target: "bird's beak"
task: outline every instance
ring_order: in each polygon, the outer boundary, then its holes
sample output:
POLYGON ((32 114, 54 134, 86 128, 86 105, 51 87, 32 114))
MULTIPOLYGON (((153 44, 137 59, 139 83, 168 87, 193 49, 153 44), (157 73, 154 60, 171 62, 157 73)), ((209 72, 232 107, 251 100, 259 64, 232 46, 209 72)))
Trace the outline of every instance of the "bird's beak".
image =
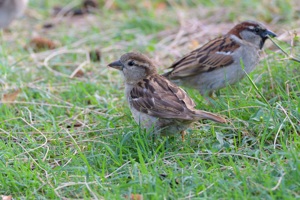
POLYGON ((109 64, 108 65, 108 66, 119 70, 123 70, 123 64, 118 60, 119 61, 115 61, 109 64))
POLYGON ((262 34, 262 37, 265 38, 271 37, 272 38, 278 36, 276 34, 269 30, 265 30, 262 34))

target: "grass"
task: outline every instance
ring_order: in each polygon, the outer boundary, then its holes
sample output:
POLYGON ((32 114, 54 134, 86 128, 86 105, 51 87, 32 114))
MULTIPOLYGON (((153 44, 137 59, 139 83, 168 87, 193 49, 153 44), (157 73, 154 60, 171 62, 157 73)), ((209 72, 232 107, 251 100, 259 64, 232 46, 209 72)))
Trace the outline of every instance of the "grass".
MULTIPOLYGON (((285 2, 277 0, 270 4, 266 1, 254 1, 250 4, 243 1, 235 3, 235 8, 231 8, 232 1, 174 1, 116 1, 111 5, 106 1, 99 1, 101 7, 99 13, 81 18, 64 19, 52 29, 45 30, 41 29, 42 24, 51 20, 50 11, 53 6, 70 2, 66 0, 44 1, 32 0, 25 18, 14 22, 10 28, 12 32, 2 32, 0 52, 0 95, 12 94, 16 89, 20 89, 17 99, 11 103, 0 103, 0 195, 11 195, 16 199, 111 199, 138 198, 140 194, 145 199, 300 199, 300 136, 300 86, 299 63, 284 59, 285 55, 268 42, 265 48, 264 56, 259 65, 251 74, 236 85, 222 89, 214 106, 207 106, 197 91, 185 88, 195 101, 198 108, 221 114, 229 119, 229 123, 224 125, 211 122, 197 123, 189 130, 185 142, 181 142, 180 136, 173 138, 160 137, 154 141, 134 121, 125 101, 122 81, 118 72, 109 69, 105 66, 125 52, 136 50, 146 53, 159 63, 161 72, 176 58, 195 48, 195 41, 201 44, 209 39, 225 32, 238 20, 253 19, 267 22, 275 33, 284 34, 284 30, 291 31, 300 21, 297 11, 299 4, 295 1, 285 2), (59 51, 55 57, 52 51, 34 53, 31 48, 23 49, 35 33, 59 42, 65 53, 59 51), (69 77, 80 64, 88 60, 83 52, 96 48, 102 50, 102 61, 97 63, 89 62, 83 66, 84 77, 74 78, 69 77), (49 59, 47 69, 44 64, 45 59, 49 59), (180 26, 183 34, 177 35, 180 26)), ((290 38, 286 35, 278 41, 283 48, 288 51, 290 38)), ((300 50, 295 42, 294 55, 300 50)))

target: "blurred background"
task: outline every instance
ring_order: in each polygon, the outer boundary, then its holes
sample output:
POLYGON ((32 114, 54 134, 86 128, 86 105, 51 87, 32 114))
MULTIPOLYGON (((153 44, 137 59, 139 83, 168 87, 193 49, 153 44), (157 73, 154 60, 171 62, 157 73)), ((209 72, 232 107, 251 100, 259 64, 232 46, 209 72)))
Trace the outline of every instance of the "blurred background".
MULTIPOLYGON (((120 54, 130 50, 139 50, 148 53, 163 65, 168 65, 174 59, 205 43, 210 39, 227 32, 235 24, 244 20, 255 20, 261 22, 278 34, 278 39, 289 43, 293 36, 293 32, 299 32, 300 19, 300 2, 296 0, 285 1, 281 0, 264 0, 242 1, 220 0, 191 0, 183 1, 175 0, 135 1, 108 0, 104 1, 98 0, 46 0, 42 1, 36 0, 30 0, 29 5, 24 17, 13 22, 10 27, 13 31, 3 34, 3 41, 13 41, 9 46, 17 49, 30 43, 33 38, 41 36, 54 42, 49 48, 63 47, 81 49, 99 49, 103 53, 103 57, 106 63, 107 55, 111 59, 115 53, 120 54)), ((271 47, 268 41, 266 47, 271 47)))

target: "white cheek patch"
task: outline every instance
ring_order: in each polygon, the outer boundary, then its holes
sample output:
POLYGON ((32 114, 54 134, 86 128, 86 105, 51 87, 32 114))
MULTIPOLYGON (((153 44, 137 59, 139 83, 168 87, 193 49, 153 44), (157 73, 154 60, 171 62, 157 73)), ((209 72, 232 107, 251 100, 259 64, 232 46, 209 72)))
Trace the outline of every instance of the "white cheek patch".
POLYGON ((248 28, 252 30, 254 30, 254 26, 249 26, 248 28))
POLYGON ((217 51, 216 54, 227 55, 232 55, 233 52, 229 51, 227 52, 223 52, 217 51))

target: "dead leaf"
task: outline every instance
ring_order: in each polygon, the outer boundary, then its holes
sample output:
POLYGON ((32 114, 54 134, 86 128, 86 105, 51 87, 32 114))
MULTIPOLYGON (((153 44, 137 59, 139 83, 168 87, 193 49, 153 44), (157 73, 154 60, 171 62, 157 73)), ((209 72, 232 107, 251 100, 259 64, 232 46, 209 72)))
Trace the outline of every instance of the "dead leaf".
POLYGON ((87 11, 85 9, 81 8, 73 8, 68 10, 64 10, 64 8, 59 6, 55 6, 53 9, 52 13, 52 17, 53 15, 54 17, 59 15, 68 16, 74 16, 83 15, 87 13, 87 11))
POLYGON ((3 200, 12 200, 12 195, 6 196, 5 195, 1 195, 2 199, 3 200))
POLYGON ((129 196, 125 195, 124 197, 127 199, 134 200, 143 200, 143 196, 140 194, 131 194, 129 199, 129 196))
POLYGON ((166 10, 167 4, 163 2, 159 2, 156 6, 156 9, 162 10, 166 10))
POLYGON ((33 50, 38 51, 46 49, 53 49, 57 48, 58 45, 53 41, 47 38, 42 37, 38 36, 33 38, 32 38, 30 42, 29 41, 29 45, 33 50))
POLYGON ((54 27, 54 23, 48 22, 44 24, 43 27, 45 29, 49 29, 54 27))
POLYGON ((57 6, 53 7, 53 10, 52 15, 55 16, 60 15, 58 14, 65 16, 79 16, 84 15, 90 13, 99 7, 98 2, 95 0, 84 0, 81 6, 79 7, 72 8, 68 10, 63 10, 66 8, 59 6, 57 6))
POLYGON ((92 50, 89 52, 90 60, 93 62, 100 62, 101 60, 101 51, 97 49, 96 50, 92 50))
POLYGON ((86 9, 89 10, 94 9, 99 7, 99 5, 97 1, 95 0, 86 0, 84 1, 82 6, 86 9))
POLYGON ((75 122, 74 124, 70 124, 66 126, 68 129, 73 128, 71 127, 78 128, 83 126, 83 123, 75 122))
POLYGON ((76 73, 71 77, 73 78, 74 77, 78 77, 79 78, 84 76, 84 71, 80 69, 76 71, 76 73))
POLYGON ((9 103, 14 102, 17 98, 17 97, 21 90, 19 89, 16 90, 16 91, 9 93, 3 94, 2 99, 2 103, 9 103))

